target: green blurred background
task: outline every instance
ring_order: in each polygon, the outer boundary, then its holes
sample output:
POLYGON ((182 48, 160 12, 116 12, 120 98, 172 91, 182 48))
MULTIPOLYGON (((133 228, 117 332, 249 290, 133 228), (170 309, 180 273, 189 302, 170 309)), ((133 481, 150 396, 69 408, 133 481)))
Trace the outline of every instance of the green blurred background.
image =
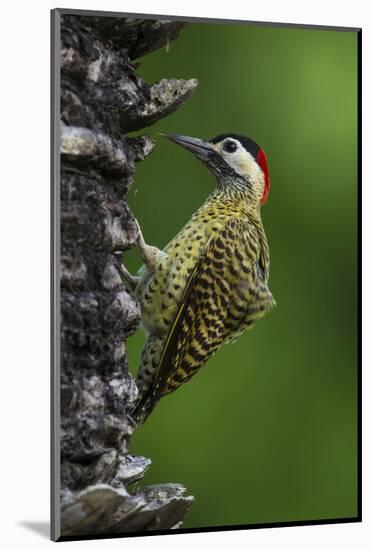
MULTIPOLYGON (((198 78, 200 84, 193 97, 177 112, 149 129, 158 145, 144 163, 139 163, 129 201, 148 243, 162 248, 173 237, 215 187, 212 175, 189 153, 155 134, 160 131, 209 138, 228 131, 248 135, 266 149, 271 177, 271 193, 262 215, 271 250, 270 287, 278 304, 272 313, 239 339, 236 344, 223 347, 191 381, 163 400, 133 438, 132 452, 150 457, 154 461, 143 483, 181 482, 196 499, 183 527, 200 527, 349 517, 357 515, 356 469, 357 353, 356 287, 357 87, 357 33, 247 25, 194 23, 185 28, 174 43, 141 59, 140 74, 150 83, 165 77, 198 78)), ((130 366, 135 373, 144 339, 141 330, 127 341, 130 366)), ((133 273, 141 264, 137 250, 125 253, 124 261, 133 273)))

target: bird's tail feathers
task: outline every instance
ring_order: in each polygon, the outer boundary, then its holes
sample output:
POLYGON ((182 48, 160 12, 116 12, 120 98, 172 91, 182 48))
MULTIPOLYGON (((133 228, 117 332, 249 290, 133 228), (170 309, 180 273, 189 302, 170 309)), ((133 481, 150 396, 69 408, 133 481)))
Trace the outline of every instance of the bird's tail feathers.
POLYGON ((148 389, 146 389, 142 394, 129 412, 130 419, 132 419, 136 426, 145 422, 155 407, 160 398, 156 398, 155 391, 148 389))

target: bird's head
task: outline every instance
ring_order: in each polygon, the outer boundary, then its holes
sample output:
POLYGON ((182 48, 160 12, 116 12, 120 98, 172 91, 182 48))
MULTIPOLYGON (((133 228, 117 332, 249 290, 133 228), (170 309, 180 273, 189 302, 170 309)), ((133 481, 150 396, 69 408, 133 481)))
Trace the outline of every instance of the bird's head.
POLYGON ((225 190, 246 190, 251 198, 262 204, 267 201, 270 185, 268 166, 265 152, 251 139, 241 135, 231 133, 229 134, 221 134, 208 141, 197 138, 172 134, 161 134, 195 154, 217 177, 218 185, 225 190))

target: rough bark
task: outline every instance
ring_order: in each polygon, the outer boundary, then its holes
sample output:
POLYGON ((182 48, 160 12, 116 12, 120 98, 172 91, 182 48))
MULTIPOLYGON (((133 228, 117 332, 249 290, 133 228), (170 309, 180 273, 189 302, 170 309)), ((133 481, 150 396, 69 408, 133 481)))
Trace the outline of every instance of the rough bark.
POLYGON ((177 22, 105 17, 63 15, 61 30, 61 319, 61 469, 62 535, 121 532, 178 527, 194 498, 185 496, 185 488, 175 484, 155 485, 131 495, 130 484, 143 476, 151 460, 129 455, 129 441, 133 428, 126 412, 137 396, 137 387, 129 374, 124 341, 137 329, 140 321, 140 306, 125 288, 120 269, 121 253, 136 244, 137 233, 136 224, 125 197, 133 181, 136 162, 144 159, 153 150, 154 142, 147 134, 133 139, 125 137, 126 132, 142 129, 176 110, 189 98, 197 84, 196 80, 164 80, 149 86, 137 73, 133 59, 166 44, 176 36, 183 25, 177 22))

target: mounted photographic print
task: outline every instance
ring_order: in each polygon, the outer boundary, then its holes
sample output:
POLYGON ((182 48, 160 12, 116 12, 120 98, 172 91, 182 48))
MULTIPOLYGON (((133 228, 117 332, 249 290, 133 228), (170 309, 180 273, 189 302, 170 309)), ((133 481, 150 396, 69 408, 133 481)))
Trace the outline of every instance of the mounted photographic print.
POLYGON ((52 231, 53 253, 52 288, 52 540, 69 540, 360 521, 360 325, 358 240, 360 223, 360 29, 217 20, 57 9, 52 12, 52 231))

